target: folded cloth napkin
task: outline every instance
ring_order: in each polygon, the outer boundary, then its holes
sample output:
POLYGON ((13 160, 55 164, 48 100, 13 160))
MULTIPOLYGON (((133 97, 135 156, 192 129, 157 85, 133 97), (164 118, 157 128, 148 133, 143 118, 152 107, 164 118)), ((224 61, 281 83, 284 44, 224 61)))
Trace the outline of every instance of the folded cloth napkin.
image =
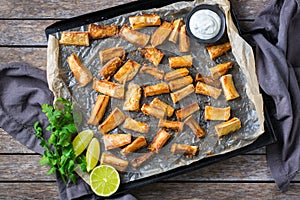
MULTIPOLYGON (((39 120, 44 128, 48 126, 47 118, 41 111, 41 106, 46 103, 52 106, 53 100, 53 94, 48 88, 46 76, 46 72, 31 66, 25 63, 15 62, 0 66, 0 127, 2 128, 21 143, 30 149, 42 155, 45 150, 39 145, 40 141, 36 139, 33 124, 39 120)), ((77 184, 72 184, 70 181, 66 187, 58 174, 56 175, 57 183, 60 196, 60 199, 64 200, 71 199, 100 199, 95 195, 94 195, 89 186, 79 177, 77 177, 77 184)), ((130 194, 117 198, 117 200, 135 200, 137 199, 130 194)), ((45 137, 49 138, 50 134, 49 132, 45 133, 45 137)))
POLYGON ((300 60, 299 56, 300 52, 300 0, 273 0, 257 17, 251 30, 251 33, 257 45, 256 52, 256 64, 259 83, 261 87, 274 101, 274 106, 268 106, 272 114, 271 118, 274 130, 278 141, 274 144, 267 147, 267 160, 272 175, 281 191, 286 192, 291 181, 295 176, 300 166, 300 90, 299 86, 300 76, 300 60))

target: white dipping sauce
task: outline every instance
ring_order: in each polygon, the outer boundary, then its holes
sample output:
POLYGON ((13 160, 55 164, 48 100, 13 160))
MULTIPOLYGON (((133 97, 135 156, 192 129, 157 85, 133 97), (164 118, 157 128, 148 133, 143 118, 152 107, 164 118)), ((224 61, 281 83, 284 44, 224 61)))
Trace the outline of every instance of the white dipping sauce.
POLYGON ((190 18, 189 25, 191 33, 196 37, 203 40, 207 40, 212 38, 216 36, 218 34, 221 27, 221 18, 214 12, 210 10, 206 9, 202 9, 195 12, 190 18))

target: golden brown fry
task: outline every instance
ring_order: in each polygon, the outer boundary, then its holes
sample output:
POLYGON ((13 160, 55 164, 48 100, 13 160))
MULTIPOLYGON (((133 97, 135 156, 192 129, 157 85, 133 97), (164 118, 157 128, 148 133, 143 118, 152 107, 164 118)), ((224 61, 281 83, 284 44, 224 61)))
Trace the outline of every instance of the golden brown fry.
POLYGON ((116 57, 112 59, 103 66, 99 71, 99 73, 104 79, 109 80, 110 78, 117 70, 122 64, 124 62, 118 57, 116 57))
POLYGON ((147 104, 143 104, 142 108, 141 109, 142 112, 146 115, 154 116, 155 117, 160 119, 164 118, 165 114, 165 111, 155 107, 153 107, 147 104))
POLYGON ((180 133, 183 129, 184 123, 183 123, 179 121, 173 121, 160 119, 159 124, 158 122, 158 127, 163 128, 169 129, 177 131, 180 131, 180 133))
POLYGON ((220 81, 217 79, 213 79, 213 77, 209 76, 203 76, 199 73, 197 73, 195 77, 195 82, 202 82, 206 84, 214 87, 219 88, 221 85, 220 81))
POLYGON ((176 116, 179 121, 181 121, 191 115, 195 112, 199 110, 200 109, 199 105, 195 102, 193 103, 188 105, 179 110, 176 111, 176 116))
POLYGON ((176 44, 178 39, 178 34, 180 30, 181 25, 182 25, 183 20, 184 19, 180 18, 179 19, 172 21, 172 28, 173 28, 172 32, 171 32, 168 40, 176 44))
POLYGON ((164 71, 160 70, 159 70, 156 68, 145 64, 141 67, 140 72, 141 73, 145 73, 151 75, 157 79, 159 80, 163 80, 164 75, 164 71))
POLYGON ((124 24, 119 33, 121 37, 129 42, 137 45, 142 47, 146 46, 150 38, 150 36, 146 34, 138 32, 138 31, 131 30, 129 26, 128 28, 128 25, 124 24))
POLYGON ((76 54, 72 53, 67 59, 67 61, 72 72, 77 82, 83 87, 87 85, 92 79, 92 75, 90 71, 84 66, 76 54))
POLYGON ((169 86, 171 91, 174 91, 181 88, 193 83, 193 78, 190 76, 186 76, 175 80, 173 80, 169 82, 169 86))
POLYGON ((172 143, 171 149, 171 153, 174 154, 178 154, 185 155, 191 158, 191 157, 195 156, 198 150, 198 146, 192 146, 185 144, 180 144, 174 143, 173 145, 172 143))
POLYGON ((151 107, 155 107, 159 109, 164 110, 166 116, 171 117, 173 114, 175 109, 171 106, 169 105, 157 98, 154 98, 150 104, 151 107))
POLYGON ((203 129, 193 117, 194 116, 190 116, 183 122, 188 125, 192 131, 196 136, 197 138, 204 137, 206 133, 205 132, 203 129))
POLYGON ((104 144, 105 146, 105 150, 109 150, 121 147, 131 143, 131 134, 105 134, 103 137, 104 144))
POLYGON ((94 78, 93 81, 93 89, 97 92, 99 92, 118 99, 124 99, 124 85, 122 85, 112 82, 104 80, 100 80, 96 78, 94 78))
POLYGON ((206 47, 207 51, 208 51, 209 55, 212 60, 222 55, 231 49, 231 45, 230 42, 226 42, 226 43, 218 45, 210 46, 206 47))
POLYGON ((212 77, 215 79, 217 79, 223 75, 227 73, 228 70, 232 68, 232 62, 227 62, 225 63, 219 64, 214 67, 213 67, 209 69, 212 77))
POLYGON ((145 14, 141 15, 135 16, 130 16, 129 19, 130 24, 133 30, 149 26, 159 26, 161 24, 161 20, 159 15, 155 14, 145 14))
POLYGON ((154 152, 150 152, 152 151, 145 153, 138 157, 131 160, 130 163, 134 168, 138 168, 140 166, 144 163, 154 155, 154 152))
POLYGON ((172 103, 176 103, 182 99, 193 93, 195 90, 194 86, 191 84, 189 84, 189 85, 181 89, 176 91, 177 92, 170 93, 172 101, 174 102, 172 103))
POLYGON ((118 32, 118 25, 106 26, 104 25, 90 24, 88 28, 88 31, 91 39, 98 39, 103 38, 110 37, 117 34, 118 32))
POLYGON ((89 33, 87 32, 62 32, 61 37, 60 41, 59 39, 59 44, 66 45, 84 46, 88 46, 90 45, 89 40, 89 33))
POLYGON ((118 81, 120 83, 124 83, 133 79, 136 74, 137 74, 140 67, 140 64, 134 61, 129 59, 117 72, 114 76, 114 79, 118 81))
POLYGON ((223 122, 219 124, 218 123, 215 127, 215 129, 217 133, 219 138, 225 135, 228 135, 230 133, 240 129, 241 127, 241 121, 237 118, 235 117, 229 120, 230 121, 223 122))
POLYGON ((185 56, 169 57, 168 59, 170 68, 175 68, 188 67, 192 67, 192 63, 193 59, 191 55, 185 55, 185 56))
POLYGON ((165 74, 164 80, 168 81, 183 77, 189 74, 189 70, 186 68, 179 68, 181 69, 177 69, 172 71, 165 74))
POLYGON ((104 152, 102 154, 100 163, 103 165, 110 165, 112 166, 117 170, 121 172, 124 172, 126 169, 129 163, 128 162, 128 161, 122 159, 110 153, 104 152))
POLYGON ((239 97, 240 96, 238 92, 235 87, 232 77, 232 75, 230 74, 226 75, 225 75, 220 78, 221 84, 223 89, 224 95, 227 101, 235 99, 239 97))
POLYGON ((103 134, 105 134, 112 130, 118 126, 124 121, 126 117, 121 110, 116 107, 115 107, 113 111, 110 114, 103 122, 103 123, 98 126, 98 130, 103 134))
POLYGON ((207 120, 225 120, 225 121, 229 119, 230 117, 230 107, 222 108, 218 108, 210 106, 205 106, 205 114, 204 119, 207 120))
POLYGON ((106 49, 99 51, 100 60, 101 64, 103 64, 112 59, 116 57, 118 57, 123 60, 125 59, 125 55, 126 53, 124 47, 115 47, 107 49, 106 49))
POLYGON ((164 145, 172 135, 165 131, 166 130, 160 129, 156 134, 152 142, 149 146, 148 149, 151 151, 155 151, 157 154, 159 151, 164 145))
POLYGON ((220 95, 222 90, 218 88, 216 88, 214 87, 201 82, 198 82, 196 85, 195 93, 197 94, 201 94, 213 97, 214 99, 218 99, 220 95))
POLYGON ((125 96, 125 101, 123 106, 123 110, 134 111, 139 111, 140 105, 141 93, 142 93, 141 89, 139 85, 133 83, 129 83, 128 86, 125 96))
POLYGON ((143 54, 145 58, 151 62, 156 66, 158 66, 164 56, 164 53, 157 49, 153 47, 149 46, 146 47, 142 49, 139 49, 143 54))
POLYGON ((144 136, 140 136, 138 137, 130 144, 121 150, 121 154, 124 156, 126 156, 131 153, 146 146, 147 146, 147 142, 144 136))
POLYGON ((162 44, 167 38, 171 32, 172 31, 172 27, 171 23, 164 21, 159 28, 157 28, 155 32, 152 34, 151 39, 151 43, 153 47, 155 47, 162 44))
POLYGON ((103 95, 98 95, 98 96, 95 103, 89 119, 87 122, 89 124, 96 126, 102 119, 105 113, 109 100, 109 96, 103 95))
POLYGON ((179 52, 188 52, 190 47, 190 40, 188 36, 187 37, 186 29, 186 25, 182 25, 184 26, 181 26, 179 36, 179 52))
POLYGON ((127 117, 124 122, 123 127, 123 128, 131 130, 137 132, 145 134, 148 133, 150 128, 148 124, 144 122, 137 121, 129 117, 127 117))
POLYGON ((153 85, 147 86, 143 88, 144 94, 145 97, 157 95, 161 94, 170 93, 169 87, 167 83, 163 82, 153 85))

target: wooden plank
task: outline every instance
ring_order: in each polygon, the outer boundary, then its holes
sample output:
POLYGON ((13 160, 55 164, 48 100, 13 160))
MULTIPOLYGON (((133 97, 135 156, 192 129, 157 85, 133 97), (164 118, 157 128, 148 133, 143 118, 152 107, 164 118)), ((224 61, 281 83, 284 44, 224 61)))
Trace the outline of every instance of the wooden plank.
POLYGON ((45 183, 41 182, 42 183, 0 183, 0 199, 14 200, 21 199, 31 200, 50 199, 52 200, 59 199, 59 196, 57 187, 56 182, 45 183))
MULTIPOLYGON (((39 0, 35 1, 20 1, 2 0, 0 10, 0 18, 10 18, 14 19, 19 18, 41 18, 45 19, 50 18, 68 18, 103 9, 130 2, 133 2, 133 0, 121 0, 103 1, 105 0, 97 1, 88 0, 86 1, 46 1, 39 0)), ((235 8, 238 18, 245 19, 254 19, 258 12, 262 10, 271 0, 232 0, 233 7, 235 8)))
MULTIPOLYGON (((174 177, 167 179, 169 181, 178 181, 182 182, 187 181, 200 182, 215 181, 271 181, 273 180, 268 170, 266 161, 265 156, 261 155, 242 155, 196 170, 174 177)), ((40 155, 0 155, 0 181, 54 181, 55 177, 46 175, 48 168, 47 166, 42 166, 38 163, 41 157, 40 155)), ((298 174, 294 180, 295 181, 300 181, 300 177, 298 174)))

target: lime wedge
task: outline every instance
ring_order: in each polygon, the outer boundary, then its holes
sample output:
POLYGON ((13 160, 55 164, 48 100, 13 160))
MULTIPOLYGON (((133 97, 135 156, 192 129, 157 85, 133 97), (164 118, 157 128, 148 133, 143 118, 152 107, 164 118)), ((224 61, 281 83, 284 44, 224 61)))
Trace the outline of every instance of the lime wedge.
POLYGON ((97 164, 99 159, 100 153, 100 146, 99 142, 97 138, 93 138, 90 143, 87 149, 86 156, 87 168, 87 172, 90 172, 97 164))
POLYGON ((93 192, 99 196, 106 197, 110 196, 116 192, 120 184, 120 178, 118 173, 116 169, 111 166, 107 165, 101 165, 94 168, 90 175, 90 185, 93 192))
POLYGON ((79 133, 78 134, 74 139, 72 143, 74 151, 75 151, 75 155, 76 157, 80 155, 86 148, 89 144, 92 139, 94 134, 93 131, 88 129, 89 130, 85 130, 79 133))

